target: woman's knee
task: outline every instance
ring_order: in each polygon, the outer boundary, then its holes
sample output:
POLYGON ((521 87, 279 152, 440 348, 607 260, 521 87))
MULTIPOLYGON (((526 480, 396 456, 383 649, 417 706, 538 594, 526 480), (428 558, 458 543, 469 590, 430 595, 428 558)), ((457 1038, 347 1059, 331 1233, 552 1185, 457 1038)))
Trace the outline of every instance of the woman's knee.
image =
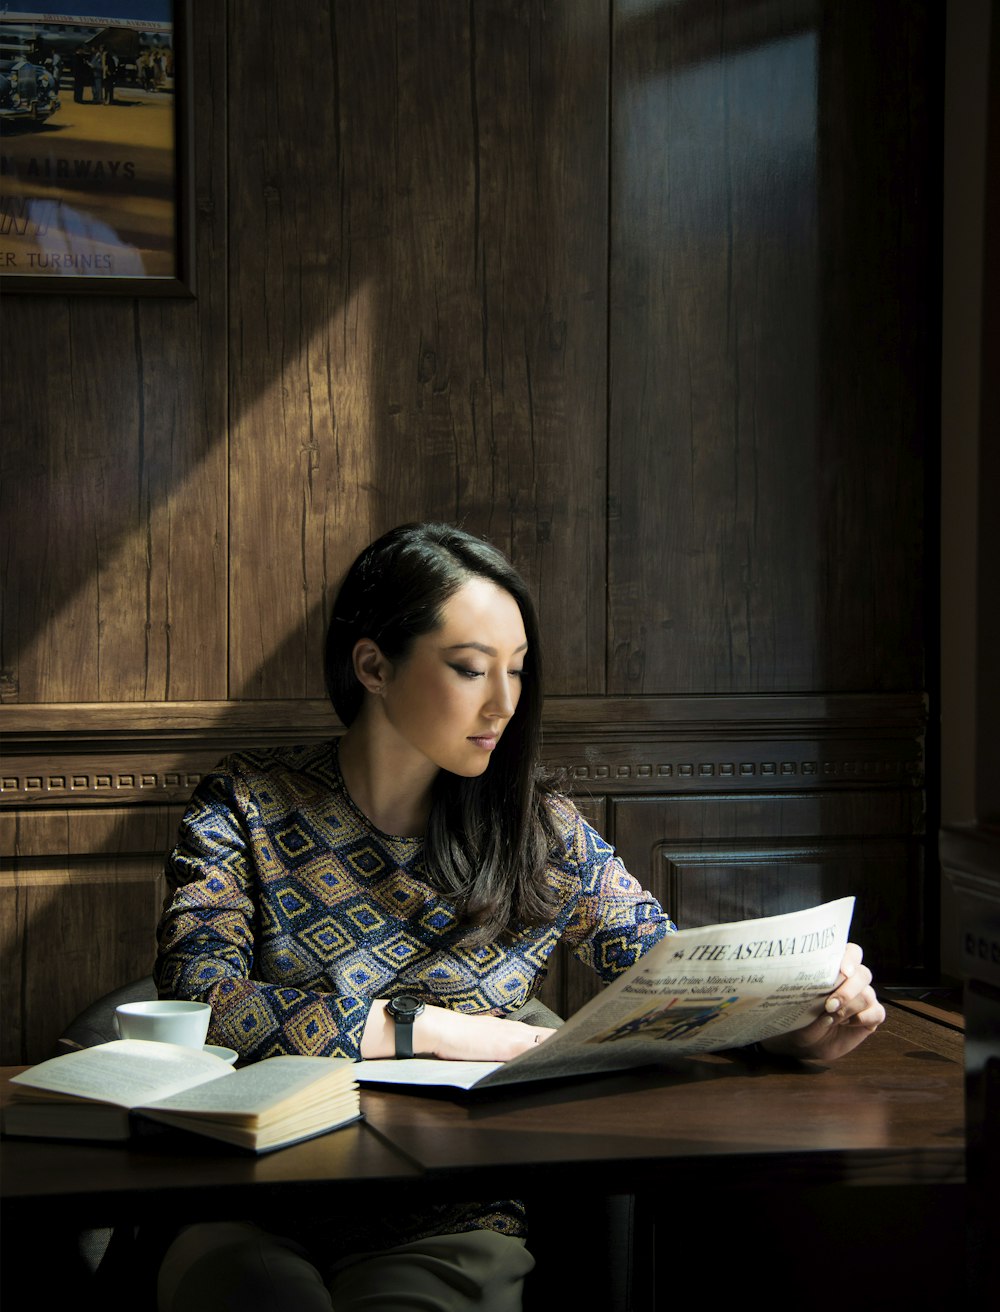
POLYGON ((159 1272, 157 1294, 158 1312, 331 1312, 330 1296, 320 1276, 298 1245, 245 1223, 222 1222, 191 1226, 182 1232, 168 1249, 159 1272))
POLYGON ((534 1268, 534 1260, 524 1245, 524 1241, 490 1231, 479 1230, 427 1238, 378 1253, 369 1254, 342 1267, 329 1282, 335 1312, 441 1312, 520 1312, 524 1277, 534 1268))

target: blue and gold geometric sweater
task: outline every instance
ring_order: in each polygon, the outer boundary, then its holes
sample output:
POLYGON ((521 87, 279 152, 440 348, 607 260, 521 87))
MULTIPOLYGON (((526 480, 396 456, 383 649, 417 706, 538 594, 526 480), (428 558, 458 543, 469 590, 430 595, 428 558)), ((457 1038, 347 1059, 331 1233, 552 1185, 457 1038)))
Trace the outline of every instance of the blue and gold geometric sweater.
MULTIPOLYGON (((432 1004, 472 1013, 510 1014, 536 995, 544 981, 549 957, 560 939, 609 983, 674 927, 657 902, 629 875, 610 847, 565 798, 550 801, 559 842, 546 867, 557 906, 552 923, 522 930, 498 945, 466 946, 455 907, 426 878, 422 839, 384 835, 353 805, 340 776, 335 742, 249 752, 228 757, 195 791, 166 870, 170 897, 160 920, 155 974, 160 996, 205 1000, 213 1006, 209 1040, 255 1060, 286 1053, 359 1058, 360 1039, 372 1000, 408 993, 432 1004)), ((492 1219, 472 1224, 519 1232, 519 1224, 492 1219)))
POLYGON ((338 770, 335 743, 236 754, 203 780, 193 797, 166 869, 171 899, 160 920, 156 977, 161 996, 203 999, 213 1007, 210 1040, 253 1060, 283 1053, 359 1057, 360 1038, 372 1000, 408 993, 436 1005, 473 1013, 510 1014, 536 994, 544 981, 548 959, 560 938, 608 983, 674 927, 658 904, 626 871, 611 849, 568 802, 557 798, 551 805, 562 847, 549 859, 548 874, 559 904, 552 924, 523 930, 502 945, 464 946, 455 905, 431 886, 425 874, 422 839, 388 836, 376 830, 349 798, 338 770))

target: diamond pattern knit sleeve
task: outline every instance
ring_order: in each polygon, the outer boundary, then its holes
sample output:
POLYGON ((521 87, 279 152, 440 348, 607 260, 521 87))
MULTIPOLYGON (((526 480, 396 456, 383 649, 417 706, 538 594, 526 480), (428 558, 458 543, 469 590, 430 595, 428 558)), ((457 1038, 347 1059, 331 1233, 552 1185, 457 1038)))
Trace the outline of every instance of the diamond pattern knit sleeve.
POLYGON ((564 934, 564 940, 578 958, 596 971, 605 983, 611 982, 631 966, 650 948, 677 928, 654 896, 643 888, 627 870, 610 845, 580 815, 572 803, 562 800, 553 805, 553 817, 565 844, 564 870, 572 873, 579 882, 577 897, 564 934))
POLYGON ((270 952, 270 979, 261 979, 254 951, 263 922, 273 918, 266 896, 261 895, 260 845, 251 836, 257 818, 254 798, 240 774, 222 768, 199 785, 182 823, 178 843, 168 859, 166 872, 170 897, 160 919, 155 977, 160 997, 204 1000, 213 1007, 209 1041, 235 1049, 243 1058, 256 1059, 285 1054, 357 1057, 370 1002, 357 996, 281 984, 281 944, 270 952))

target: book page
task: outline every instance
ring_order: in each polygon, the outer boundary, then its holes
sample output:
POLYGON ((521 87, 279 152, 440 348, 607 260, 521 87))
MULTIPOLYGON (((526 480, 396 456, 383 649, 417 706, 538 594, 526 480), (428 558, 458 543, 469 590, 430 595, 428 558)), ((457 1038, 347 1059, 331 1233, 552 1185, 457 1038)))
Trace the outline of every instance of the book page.
POLYGON ((253 1120, 276 1111, 293 1100, 298 1110, 307 1110, 315 1103, 329 1102, 332 1086, 352 1087, 355 1076, 355 1063, 343 1058, 280 1056, 270 1058, 234 1072, 229 1080, 199 1085, 144 1104, 141 1110, 179 1112, 212 1117, 237 1116, 253 1120))
POLYGON ((41 1094, 98 1101, 126 1108, 133 1108, 203 1083, 235 1075, 233 1069, 222 1059, 197 1049, 143 1040, 116 1040, 47 1060, 14 1077, 11 1082, 19 1098, 37 1089, 41 1094))
POLYGON ((473 1061, 447 1061, 431 1058, 393 1059, 362 1060, 355 1065, 355 1077, 362 1082, 431 1086, 444 1085, 465 1089, 470 1089, 483 1079, 503 1066, 503 1062, 473 1061))

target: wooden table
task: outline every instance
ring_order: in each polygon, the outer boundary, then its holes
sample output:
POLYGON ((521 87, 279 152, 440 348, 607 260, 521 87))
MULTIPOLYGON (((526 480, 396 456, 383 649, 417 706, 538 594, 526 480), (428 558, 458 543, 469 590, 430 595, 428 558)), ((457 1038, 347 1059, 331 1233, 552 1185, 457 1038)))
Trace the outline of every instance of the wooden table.
MULTIPOLYGON (((814 1245, 839 1247, 864 1228, 885 1230, 887 1212, 900 1219, 905 1246, 930 1242, 954 1246, 960 1231, 964 1168, 962 1033, 934 1020, 893 1007, 879 1035, 829 1068, 771 1063, 752 1065, 722 1055, 684 1060, 678 1066, 487 1095, 437 1094, 367 1088, 362 1096, 366 1122, 258 1159, 239 1156, 171 1134, 129 1147, 6 1140, 0 1146, 0 1191, 6 1220, 75 1220, 79 1226, 287 1212, 289 1208, 371 1207, 387 1198, 527 1197, 542 1218, 555 1211, 587 1217, 592 1200, 615 1195, 638 1196, 641 1251, 663 1252, 668 1229, 673 1252, 724 1233, 729 1257, 784 1234, 783 1262, 802 1246, 803 1221, 814 1245)), ((646 1269, 648 1307, 662 1275, 646 1269)))
POLYGON ((546 1085, 488 1096, 441 1097, 368 1088, 363 1098, 368 1124, 438 1184, 458 1176, 467 1189, 470 1176, 492 1193, 519 1192, 557 1180, 568 1187, 598 1180, 609 1191, 659 1189, 667 1177, 673 1186, 755 1184, 765 1166, 771 1180, 837 1185, 959 1183, 964 1179, 962 1033, 894 1008, 878 1036, 841 1061, 825 1067, 767 1061, 752 1065, 723 1055, 681 1060, 674 1068, 579 1080, 560 1087, 546 1085))
POLYGON ((364 1097, 368 1124, 452 1196, 525 1196, 539 1244, 583 1263, 560 1273, 560 1303, 593 1309, 614 1306, 615 1289, 600 1285, 608 1249, 587 1222, 596 1196, 632 1195, 631 1210, 606 1212, 613 1226, 629 1228, 631 1303, 635 1309, 676 1307, 678 1273, 690 1268, 700 1289, 713 1289, 710 1305, 724 1305, 758 1287, 806 1298, 813 1312, 843 1312, 845 1308, 941 1308, 961 1297, 965 1268, 963 1062, 960 1030, 892 1006, 881 1032, 848 1057, 827 1067, 772 1063, 754 1065, 718 1055, 684 1062, 674 1070, 648 1071, 477 1099, 370 1091, 364 1097))

